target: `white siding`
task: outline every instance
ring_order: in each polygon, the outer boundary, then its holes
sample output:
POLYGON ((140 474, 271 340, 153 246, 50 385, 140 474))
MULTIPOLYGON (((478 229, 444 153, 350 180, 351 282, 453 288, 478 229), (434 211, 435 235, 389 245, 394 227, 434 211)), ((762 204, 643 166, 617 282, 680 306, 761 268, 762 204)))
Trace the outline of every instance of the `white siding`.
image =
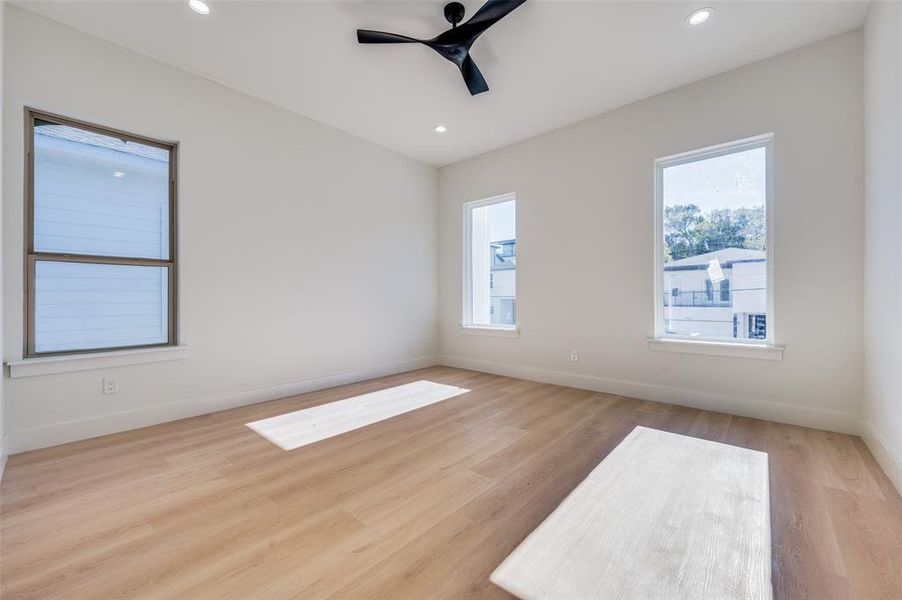
POLYGON ((168 341, 167 297, 168 291, 168 267, 94 264, 36 261, 35 320, 35 351, 40 352, 162 344, 168 341))
POLYGON ((743 263, 733 264, 732 272, 733 296, 733 309, 735 313, 766 314, 767 295, 766 288, 767 283, 766 262, 755 262, 743 263))
MULTIPOLYGON (((92 140, 142 151, 145 146, 64 126, 36 126, 34 138, 35 252, 42 252, 167 259, 169 254, 169 162, 94 144, 92 140), (54 131, 75 137, 69 140, 47 131, 54 131)), ((35 353, 159 344, 168 342, 168 268, 130 265, 86 264, 37 260, 35 264, 35 353)), ((169 155, 164 151, 158 150, 164 159, 169 155)))
POLYGON ((36 252, 55 252, 164 259, 168 258, 168 192, 169 170, 168 162, 41 134, 39 128, 35 130, 35 248, 36 252))

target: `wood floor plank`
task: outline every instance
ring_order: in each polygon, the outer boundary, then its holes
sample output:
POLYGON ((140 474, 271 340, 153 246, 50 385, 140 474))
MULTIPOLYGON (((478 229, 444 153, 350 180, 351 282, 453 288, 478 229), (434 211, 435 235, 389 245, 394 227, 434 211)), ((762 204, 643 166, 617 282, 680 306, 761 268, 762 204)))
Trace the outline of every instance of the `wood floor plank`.
POLYGON ((874 480, 880 488, 885 500, 891 504, 895 504, 898 513, 902 516, 902 498, 898 493, 892 482, 871 453, 862 439, 858 437, 851 437, 852 441, 856 448, 861 459, 870 473, 874 480))
POLYGON ((0 596, 7 599, 180 598, 510 598, 488 580, 488 575, 637 424, 769 452, 775 598, 892 598, 899 588, 902 500, 859 438, 447 367, 435 367, 13 456, 0 483, 0 596), (246 428, 244 423, 423 379, 470 389, 470 393, 292 451, 282 451, 246 428))
POLYGON ((723 414, 725 413, 700 412, 694 421, 692 426, 687 433, 690 436, 717 442, 722 442, 727 435, 732 419, 731 415, 723 414))
POLYGON ((883 493, 862 459, 852 439, 847 436, 830 432, 811 430, 807 433, 813 438, 812 445, 819 446, 817 454, 828 486, 847 491, 885 500, 883 493))
POLYGON ((895 506, 883 500, 856 493, 828 488, 825 493, 832 521, 836 530, 839 547, 845 563, 855 598, 902 598, 902 531, 894 527, 885 527, 886 523, 901 518, 895 506))
POLYGON ((767 422, 751 418, 736 416, 732 416, 730 423, 723 441, 729 444, 760 451, 767 452, 767 422))
POLYGON ((787 425, 768 423, 768 453, 771 489, 771 519, 773 552, 772 575, 775 598, 845 599, 853 597, 821 482, 823 478, 815 448, 806 445, 809 438, 805 429, 787 425))

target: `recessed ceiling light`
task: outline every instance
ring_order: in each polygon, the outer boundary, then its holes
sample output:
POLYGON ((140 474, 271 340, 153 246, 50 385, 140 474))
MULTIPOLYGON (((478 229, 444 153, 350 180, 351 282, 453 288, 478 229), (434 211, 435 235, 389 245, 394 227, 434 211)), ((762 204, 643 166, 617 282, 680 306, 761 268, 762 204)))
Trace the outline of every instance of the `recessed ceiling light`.
POLYGON ((124 178, 126 174, 124 172, 120 171, 115 171, 113 174, 114 177, 119 178, 124 178))
POLYGON ((206 3, 201 0, 189 0, 188 4, 191 9, 195 12, 204 15, 210 14, 210 8, 206 3))
POLYGON ((438 133, 443 133, 447 131, 446 127, 443 125, 438 125, 433 129, 438 133))
POLYGON ((714 9, 709 7, 699 9, 690 14, 686 20, 689 25, 695 26, 700 25, 708 21, 711 17, 714 9))

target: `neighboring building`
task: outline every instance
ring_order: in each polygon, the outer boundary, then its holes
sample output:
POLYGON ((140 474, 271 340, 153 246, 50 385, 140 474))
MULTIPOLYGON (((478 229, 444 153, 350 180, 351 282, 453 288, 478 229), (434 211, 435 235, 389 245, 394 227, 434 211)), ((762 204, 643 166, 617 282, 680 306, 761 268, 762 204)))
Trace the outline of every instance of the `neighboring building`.
POLYGON ((516 299, 515 295, 516 285, 516 239, 491 242, 492 252, 492 262, 490 270, 490 322, 494 325, 512 325, 516 323, 516 299))
POLYGON ((667 333, 688 336, 754 339, 766 339, 766 314, 767 300, 766 251, 738 248, 727 248, 722 250, 664 263, 664 294, 665 328, 667 333))

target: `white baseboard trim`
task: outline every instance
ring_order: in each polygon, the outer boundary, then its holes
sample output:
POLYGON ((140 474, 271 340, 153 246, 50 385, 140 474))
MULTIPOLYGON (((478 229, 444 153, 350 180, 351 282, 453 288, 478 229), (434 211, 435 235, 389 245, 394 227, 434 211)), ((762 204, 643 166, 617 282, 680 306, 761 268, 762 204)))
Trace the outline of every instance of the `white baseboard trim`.
POLYGON ((858 435, 860 431, 860 417, 855 414, 823 409, 816 409, 751 398, 691 390, 661 385, 602 378, 595 376, 556 371, 449 355, 441 355, 438 364, 558 385, 714 411, 749 417, 858 435))
POLYGON ((870 450, 881 467, 893 483, 901 495, 902 493, 902 457, 897 456, 886 442, 878 431, 867 420, 862 420, 861 429, 861 437, 870 450))
POLYGON ((288 383, 211 395, 73 421, 60 423, 29 429, 9 432, 6 437, 12 454, 28 451, 181 419, 276 399, 437 365, 436 356, 425 356, 408 360, 374 366, 354 371, 309 378, 288 383))

